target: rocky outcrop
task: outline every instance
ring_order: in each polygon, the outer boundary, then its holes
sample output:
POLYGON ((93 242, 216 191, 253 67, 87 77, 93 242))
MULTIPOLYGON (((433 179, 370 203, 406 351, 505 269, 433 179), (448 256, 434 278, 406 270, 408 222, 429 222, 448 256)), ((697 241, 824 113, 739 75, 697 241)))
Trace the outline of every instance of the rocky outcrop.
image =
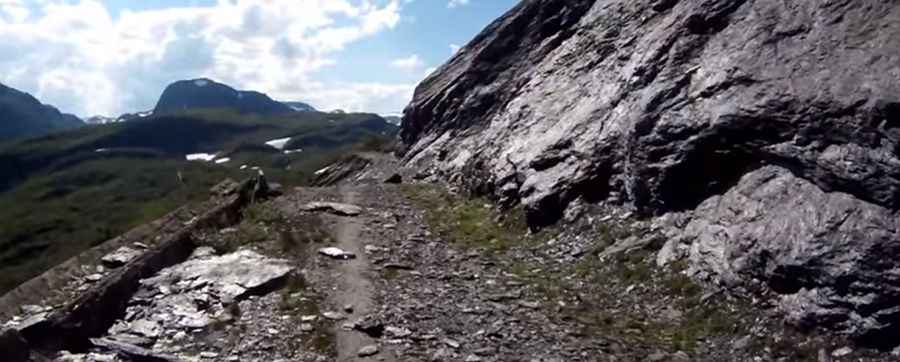
POLYGON ((900 205, 900 80, 900 4, 859 0, 830 1, 720 0, 687 1, 653 0, 525 0, 493 24, 419 85, 403 119, 402 139, 407 146, 406 162, 510 206, 522 203, 531 226, 542 227, 558 221, 573 201, 616 203, 648 217, 679 213, 687 217, 687 225, 665 250, 684 249, 696 277, 737 290, 771 291, 788 318, 800 324, 827 327, 878 345, 900 335, 900 313, 897 247, 900 243, 896 215, 900 205))
MULTIPOLYGON (((250 187, 236 189, 239 185, 232 181, 226 181, 214 188, 218 194, 202 206, 211 208, 183 223, 176 215, 169 215, 148 229, 159 234, 147 235, 148 228, 139 228, 119 238, 113 239, 101 248, 92 250, 49 271, 0 298, 0 309, 7 315, 14 315, 4 326, 17 330, 27 343, 28 348, 36 351, 51 352, 62 350, 80 350, 90 345, 88 338, 101 335, 126 311, 128 300, 138 289, 141 280, 152 276, 162 269, 184 261, 195 248, 194 233, 203 228, 216 228, 230 225, 238 221, 241 209, 250 201, 250 187), (133 246, 148 249, 126 258, 111 258, 118 254, 124 254, 121 247, 106 255, 97 253, 129 240, 133 241, 133 246), (87 268, 83 265, 76 270, 95 270, 94 274, 83 276, 73 275, 74 264, 92 260, 97 264, 98 268, 87 268), (99 265, 104 259, 116 261, 115 269, 109 270, 99 265), (27 313, 27 319, 13 313, 14 309, 27 313), (38 290, 42 286, 57 286, 57 289, 38 290), (49 305, 45 307, 25 303, 49 305), (151 243, 149 247, 140 241, 151 243)), ((0 356, 12 352, 0 343, 0 356)), ((243 183, 252 186, 253 182, 243 183)))

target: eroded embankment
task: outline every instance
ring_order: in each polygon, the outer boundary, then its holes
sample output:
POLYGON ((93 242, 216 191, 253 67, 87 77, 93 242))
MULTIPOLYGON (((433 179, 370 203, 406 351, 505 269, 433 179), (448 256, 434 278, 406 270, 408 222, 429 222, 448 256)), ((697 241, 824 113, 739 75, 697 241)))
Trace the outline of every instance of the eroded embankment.
POLYGON ((184 261, 195 248, 193 233, 204 228, 219 228, 234 224, 240 217, 240 212, 249 199, 250 182, 239 185, 232 181, 227 181, 213 188, 213 198, 196 208, 182 208, 160 219, 131 231, 77 256, 31 280, 0 298, 0 313, 9 321, 3 326, 11 328, 3 334, 10 343, 0 343, 0 355, 11 356, 23 349, 52 353, 61 350, 80 350, 89 346, 89 338, 102 335, 125 311, 127 301, 137 290, 141 279, 151 276, 164 268, 184 261), (111 270, 101 265, 101 258, 127 245, 143 250, 131 260, 111 270), (25 312, 27 317, 16 316, 25 312))

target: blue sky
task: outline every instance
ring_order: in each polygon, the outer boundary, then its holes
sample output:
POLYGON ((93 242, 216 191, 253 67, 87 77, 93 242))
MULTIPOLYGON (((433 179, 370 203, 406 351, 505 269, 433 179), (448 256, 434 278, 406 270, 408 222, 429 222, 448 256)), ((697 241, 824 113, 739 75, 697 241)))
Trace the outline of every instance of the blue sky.
POLYGON ((306 101, 319 108, 388 113, 401 111, 411 96, 413 87, 430 71, 450 58, 455 47, 464 45, 483 28, 516 4, 517 0, 175 0, 149 1, 107 0, 0 0, 0 82, 33 94, 42 101, 81 116, 108 115, 151 109, 165 85, 175 80, 202 77, 214 78, 240 89, 262 90, 277 99, 306 101))

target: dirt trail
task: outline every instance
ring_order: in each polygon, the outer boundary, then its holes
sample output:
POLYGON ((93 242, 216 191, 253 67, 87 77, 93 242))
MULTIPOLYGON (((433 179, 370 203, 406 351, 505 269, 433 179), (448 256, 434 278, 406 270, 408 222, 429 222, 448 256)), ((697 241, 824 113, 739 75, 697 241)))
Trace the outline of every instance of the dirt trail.
MULTIPOLYGON (((363 232, 363 219, 359 217, 340 217, 335 230, 336 246, 346 251, 356 254, 357 258, 335 264, 335 268, 338 284, 333 292, 329 297, 331 304, 342 308, 348 305, 353 307, 352 313, 348 313, 348 321, 352 322, 373 311, 373 286, 367 275, 371 267, 364 251, 363 232)), ((369 345, 378 345, 377 341, 360 332, 342 328, 341 324, 335 324, 335 334, 339 361, 392 361, 390 354, 385 351, 383 346, 378 346, 382 351, 377 355, 370 357, 358 357, 357 352, 363 347, 369 345)), ((358 194, 350 185, 338 189, 343 202, 353 204, 357 202, 359 198, 358 194)))

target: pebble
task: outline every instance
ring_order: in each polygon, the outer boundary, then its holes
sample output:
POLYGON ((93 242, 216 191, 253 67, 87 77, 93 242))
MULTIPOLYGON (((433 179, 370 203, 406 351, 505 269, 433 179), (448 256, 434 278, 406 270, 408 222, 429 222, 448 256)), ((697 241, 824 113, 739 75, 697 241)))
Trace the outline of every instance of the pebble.
POLYGON ((833 351, 831 356, 838 358, 846 356, 852 353, 853 349, 849 347, 844 347, 833 351))
POLYGON ((358 354, 358 356, 363 357, 371 356, 379 353, 379 348, 375 345, 368 345, 359 349, 358 354))

